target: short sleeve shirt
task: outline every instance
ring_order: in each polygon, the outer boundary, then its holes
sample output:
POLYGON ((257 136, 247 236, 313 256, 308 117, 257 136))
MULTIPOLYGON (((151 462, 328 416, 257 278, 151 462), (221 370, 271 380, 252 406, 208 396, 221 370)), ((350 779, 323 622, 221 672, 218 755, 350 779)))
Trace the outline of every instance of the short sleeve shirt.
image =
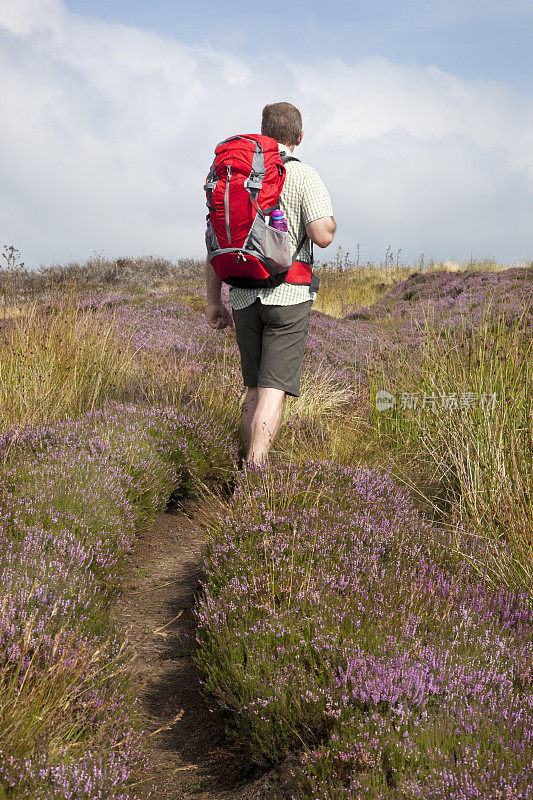
MULTIPOLYGON (((330 196, 320 176, 313 167, 298 161, 290 161, 285 165, 286 175, 279 203, 285 215, 288 231, 294 252, 305 233, 305 226, 310 222, 323 217, 333 216, 333 210, 330 196)), ((230 287, 229 295, 232 308, 236 310, 244 308, 254 302, 258 296, 263 304, 278 305, 289 305, 316 299, 316 292, 311 292, 309 286, 285 283, 273 288, 248 288, 230 287)), ((298 256, 302 261, 310 262, 310 241, 306 239, 298 256)), ((292 155, 283 144, 278 144, 281 155, 292 155)))

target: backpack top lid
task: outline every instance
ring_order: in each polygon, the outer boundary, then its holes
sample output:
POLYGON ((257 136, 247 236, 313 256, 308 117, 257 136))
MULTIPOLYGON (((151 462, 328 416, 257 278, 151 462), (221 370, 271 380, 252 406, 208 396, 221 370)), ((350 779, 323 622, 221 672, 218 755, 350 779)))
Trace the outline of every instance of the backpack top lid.
POLYGON ((219 144, 215 150, 215 157, 211 170, 211 180, 218 179, 226 179, 228 167, 233 175, 243 178, 244 188, 256 197, 261 191, 261 199, 264 205, 271 205, 280 194, 285 178, 285 172, 277 141, 270 137, 259 134, 246 134, 230 137, 219 144))
POLYGON ((226 139, 219 143, 215 149, 217 155, 221 152, 243 149, 254 151, 257 145, 265 152, 279 152, 278 142, 271 137, 261 134, 237 134, 226 139))
POLYGON ((279 176, 284 175, 283 165, 276 140, 262 134, 253 133, 234 136, 231 136, 218 144, 215 150, 215 159, 211 168, 218 178, 223 178, 229 164, 232 172, 237 172, 250 179, 245 186, 249 189, 261 188, 262 179, 272 180, 272 170, 277 171, 279 176))

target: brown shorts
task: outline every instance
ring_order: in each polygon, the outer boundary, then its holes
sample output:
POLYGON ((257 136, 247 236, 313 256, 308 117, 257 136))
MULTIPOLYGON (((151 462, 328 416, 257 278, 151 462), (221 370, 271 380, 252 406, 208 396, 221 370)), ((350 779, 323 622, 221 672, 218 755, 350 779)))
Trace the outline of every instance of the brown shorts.
POLYGON ((233 310, 237 342, 240 350, 243 379, 246 387, 278 388, 293 396, 299 396, 302 364, 309 324, 312 300, 286 306, 276 305, 263 305, 258 297, 251 305, 239 310, 233 310))

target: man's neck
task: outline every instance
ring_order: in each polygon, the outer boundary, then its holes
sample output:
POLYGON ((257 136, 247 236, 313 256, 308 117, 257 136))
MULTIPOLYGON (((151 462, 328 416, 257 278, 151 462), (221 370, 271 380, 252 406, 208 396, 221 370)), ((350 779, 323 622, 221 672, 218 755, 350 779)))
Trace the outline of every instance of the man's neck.
POLYGON ((295 145, 290 145, 280 142, 278 143, 280 145, 288 150, 292 153, 294 151, 295 147, 295 145))

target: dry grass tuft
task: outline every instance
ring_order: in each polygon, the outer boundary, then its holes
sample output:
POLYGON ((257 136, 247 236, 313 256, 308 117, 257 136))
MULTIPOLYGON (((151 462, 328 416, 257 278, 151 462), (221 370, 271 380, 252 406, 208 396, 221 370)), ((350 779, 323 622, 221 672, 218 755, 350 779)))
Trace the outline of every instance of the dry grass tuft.
POLYGON ((4 425, 17 427, 56 420, 96 407, 106 398, 120 394, 132 369, 134 353, 130 347, 117 337, 112 315, 104 319, 96 312, 80 309, 72 295, 45 309, 37 303, 28 303, 17 316, 5 321, 0 331, 0 411, 4 425))

